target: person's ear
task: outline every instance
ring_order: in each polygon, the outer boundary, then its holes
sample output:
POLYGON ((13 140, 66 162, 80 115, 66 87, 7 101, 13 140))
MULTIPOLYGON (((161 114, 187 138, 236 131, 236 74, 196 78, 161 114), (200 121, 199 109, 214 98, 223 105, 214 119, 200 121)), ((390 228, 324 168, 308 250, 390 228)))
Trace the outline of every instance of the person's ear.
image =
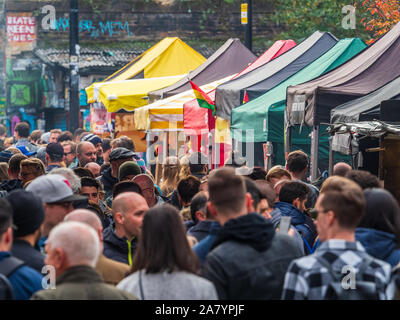
POLYGON ((216 215, 217 217, 217 213, 214 205, 209 201, 207 203, 208 209, 211 215, 215 217, 216 215))
POLYGON ((206 220, 206 216, 204 212, 199 211, 198 210, 195 214, 198 221, 202 221, 206 220))
POLYGON ((61 269, 67 261, 66 260, 66 256, 64 251, 60 248, 55 248, 53 254, 53 265, 55 269, 61 269))
POLYGON ((331 226, 333 225, 336 218, 334 212, 331 210, 330 210, 325 213, 327 216, 327 220, 326 218, 327 224, 327 225, 331 226))
POLYGON ((103 228, 101 227, 99 227, 97 233, 98 231, 98 235, 101 243, 102 241, 103 243, 103 228))
POLYGON ((250 193, 247 192, 246 195, 246 206, 248 213, 255 212, 254 203, 254 201, 251 196, 250 193))
POLYGON ((300 206, 301 201, 299 200, 301 199, 298 198, 294 199, 293 204, 293 206, 295 206, 297 208, 301 207, 300 206))
POLYGON ((13 228, 9 227, 4 235, 4 242, 7 244, 11 244, 13 242, 13 238, 12 236, 13 234, 12 229, 13 228))
POLYGON ((124 215, 120 212, 116 212, 115 217, 115 222, 121 225, 125 224, 124 223, 124 215))

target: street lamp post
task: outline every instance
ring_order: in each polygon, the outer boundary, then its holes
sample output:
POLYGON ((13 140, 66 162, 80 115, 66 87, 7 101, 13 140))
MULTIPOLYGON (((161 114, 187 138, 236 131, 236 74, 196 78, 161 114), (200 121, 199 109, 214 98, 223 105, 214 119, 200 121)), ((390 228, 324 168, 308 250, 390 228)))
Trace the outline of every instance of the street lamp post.
POLYGON ((70 80, 69 103, 69 130, 73 133, 79 126, 79 109, 80 105, 79 100, 79 41, 78 18, 79 14, 78 5, 78 0, 70 0, 70 46, 69 50, 70 54, 70 80))

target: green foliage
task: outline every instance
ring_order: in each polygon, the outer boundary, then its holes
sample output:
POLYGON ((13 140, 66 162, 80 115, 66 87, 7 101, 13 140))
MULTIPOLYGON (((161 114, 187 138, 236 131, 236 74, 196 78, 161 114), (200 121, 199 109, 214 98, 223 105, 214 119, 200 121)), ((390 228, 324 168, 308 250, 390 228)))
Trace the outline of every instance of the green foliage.
POLYGON ((277 0, 274 2, 275 8, 274 13, 272 16, 272 21, 285 30, 278 38, 290 38, 299 41, 307 37, 315 31, 327 31, 339 38, 359 37, 364 40, 368 40, 371 34, 366 31, 363 25, 360 21, 366 14, 366 10, 362 6, 362 0, 354 0, 352 1, 346 0, 277 0), (356 29, 344 29, 342 26, 342 21, 345 16, 342 12, 342 8, 347 5, 352 5, 356 7, 356 29))

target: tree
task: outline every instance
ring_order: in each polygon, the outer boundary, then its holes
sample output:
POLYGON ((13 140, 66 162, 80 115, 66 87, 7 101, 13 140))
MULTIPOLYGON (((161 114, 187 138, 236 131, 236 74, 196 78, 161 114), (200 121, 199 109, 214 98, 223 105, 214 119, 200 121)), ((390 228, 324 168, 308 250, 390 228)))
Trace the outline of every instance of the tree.
POLYGON ((365 8, 361 7, 362 0, 355 1, 341 0, 337 1, 333 0, 277 0, 275 3, 275 12, 272 20, 280 26, 284 27, 286 31, 279 36, 288 37, 298 41, 307 37, 313 32, 318 30, 330 32, 338 38, 355 37, 359 37, 365 40, 370 39, 369 31, 364 28, 360 20, 365 17, 365 8), (353 5, 356 9, 356 29, 345 29, 342 25, 342 21, 345 16, 342 12, 342 8, 348 5, 353 5))
POLYGON ((368 16, 362 18, 361 21, 365 27, 366 30, 372 34, 372 39, 369 40, 368 43, 372 42, 383 35, 391 29, 394 25, 400 21, 399 2, 398 0, 365 0, 362 4, 368 14, 368 16))

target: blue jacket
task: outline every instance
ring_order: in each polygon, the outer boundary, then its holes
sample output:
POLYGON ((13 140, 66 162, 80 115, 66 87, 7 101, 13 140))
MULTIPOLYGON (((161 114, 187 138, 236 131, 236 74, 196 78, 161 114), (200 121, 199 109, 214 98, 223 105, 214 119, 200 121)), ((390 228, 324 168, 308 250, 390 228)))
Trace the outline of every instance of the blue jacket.
MULTIPOLYGON (((17 269, 8 276, 8 280, 9 280, 13 288, 14 299, 19 300, 28 300, 35 292, 43 289, 42 284, 42 280, 43 276, 35 270, 25 265, 17 268, 17 269)), ((0 261, 12 255, 8 252, 6 252, 2 251, 4 252, 0 252, 0 261)))
POLYGON ((318 234, 315 226, 311 218, 291 204, 284 202, 276 202, 274 208, 276 209, 271 213, 272 217, 272 221, 275 227, 280 223, 281 216, 287 216, 291 217, 291 225, 295 227, 295 228, 307 242, 310 247, 312 248, 316 238, 318 234), (279 210, 280 214, 275 214, 279 210))
POLYGON ((200 221, 196 224, 189 228, 188 232, 187 230, 187 235, 195 237, 199 242, 208 236, 211 227, 213 223, 213 221, 207 220, 203 220, 205 221, 200 221))
POLYGON ((376 258, 387 262, 394 267, 400 262, 400 249, 397 247, 395 235, 385 232, 378 230, 367 228, 356 228, 356 240, 360 242, 364 247, 367 252, 372 256, 376 258))
POLYGON ((116 234, 112 225, 103 230, 103 244, 104 246, 103 253, 107 258, 127 264, 131 266, 133 257, 137 247, 137 238, 134 238, 129 241, 127 238, 119 238, 116 234))
POLYGON ((194 246, 193 247, 192 249, 198 257, 201 265, 205 262, 207 255, 210 251, 216 239, 218 231, 222 228, 218 222, 214 221, 211 225, 209 233, 210 234, 194 246))

